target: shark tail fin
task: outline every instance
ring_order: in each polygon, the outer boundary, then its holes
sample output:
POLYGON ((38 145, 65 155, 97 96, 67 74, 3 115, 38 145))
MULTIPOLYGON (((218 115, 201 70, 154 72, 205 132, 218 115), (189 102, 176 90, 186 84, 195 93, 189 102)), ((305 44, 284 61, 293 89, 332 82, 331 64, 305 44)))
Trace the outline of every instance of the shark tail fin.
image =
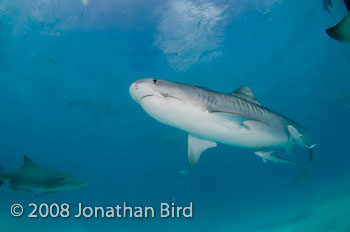
POLYGON ((317 145, 315 144, 311 145, 307 145, 307 147, 309 151, 309 162, 311 162, 313 158, 313 148, 317 145))

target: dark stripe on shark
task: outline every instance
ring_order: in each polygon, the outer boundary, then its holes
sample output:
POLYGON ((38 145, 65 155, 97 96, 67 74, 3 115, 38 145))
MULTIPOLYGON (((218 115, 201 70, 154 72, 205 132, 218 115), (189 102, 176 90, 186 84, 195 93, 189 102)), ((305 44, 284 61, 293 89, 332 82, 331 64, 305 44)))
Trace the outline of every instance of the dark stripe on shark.
POLYGON ((210 113, 225 113, 239 116, 244 117, 248 119, 260 122, 264 124, 269 125, 269 123, 267 123, 258 119, 257 118, 246 115, 233 112, 225 111, 207 111, 210 113))

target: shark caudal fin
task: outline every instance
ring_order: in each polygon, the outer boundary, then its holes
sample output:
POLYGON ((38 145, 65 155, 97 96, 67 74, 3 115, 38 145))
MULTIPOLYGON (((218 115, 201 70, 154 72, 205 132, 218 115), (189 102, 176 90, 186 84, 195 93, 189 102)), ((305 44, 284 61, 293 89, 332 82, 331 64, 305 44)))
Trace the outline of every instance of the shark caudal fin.
POLYGON ((309 153, 309 161, 310 163, 313 159, 313 148, 317 145, 315 144, 312 145, 308 147, 309 153))

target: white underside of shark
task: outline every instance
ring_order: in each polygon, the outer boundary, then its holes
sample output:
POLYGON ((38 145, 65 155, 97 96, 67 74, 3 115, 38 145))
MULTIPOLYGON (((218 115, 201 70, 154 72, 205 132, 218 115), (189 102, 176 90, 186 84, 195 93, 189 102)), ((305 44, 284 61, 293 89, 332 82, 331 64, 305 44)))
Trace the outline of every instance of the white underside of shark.
POLYGON ((243 121, 244 124, 242 126, 242 118, 238 117, 236 119, 220 113, 212 113, 185 103, 175 98, 167 99, 155 96, 144 98, 140 103, 144 110, 151 116, 160 122, 180 129, 200 138, 229 145, 247 148, 266 147, 283 147, 288 141, 288 136, 282 127, 277 135, 275 128, 272 136, 269 126, 260 122, 248 120, 243 121))

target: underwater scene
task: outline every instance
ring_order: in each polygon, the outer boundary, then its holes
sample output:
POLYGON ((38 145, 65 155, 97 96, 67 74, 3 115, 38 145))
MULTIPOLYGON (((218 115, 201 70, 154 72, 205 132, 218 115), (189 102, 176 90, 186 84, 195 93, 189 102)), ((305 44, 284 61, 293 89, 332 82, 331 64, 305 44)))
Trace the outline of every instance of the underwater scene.
POLYGON ((350 232, 350 122, 350 1, 346 0, 122 0, 0 0, 0 232, 50 231, 54 232, 107 231, 174 231, 313 232, 350 232))

